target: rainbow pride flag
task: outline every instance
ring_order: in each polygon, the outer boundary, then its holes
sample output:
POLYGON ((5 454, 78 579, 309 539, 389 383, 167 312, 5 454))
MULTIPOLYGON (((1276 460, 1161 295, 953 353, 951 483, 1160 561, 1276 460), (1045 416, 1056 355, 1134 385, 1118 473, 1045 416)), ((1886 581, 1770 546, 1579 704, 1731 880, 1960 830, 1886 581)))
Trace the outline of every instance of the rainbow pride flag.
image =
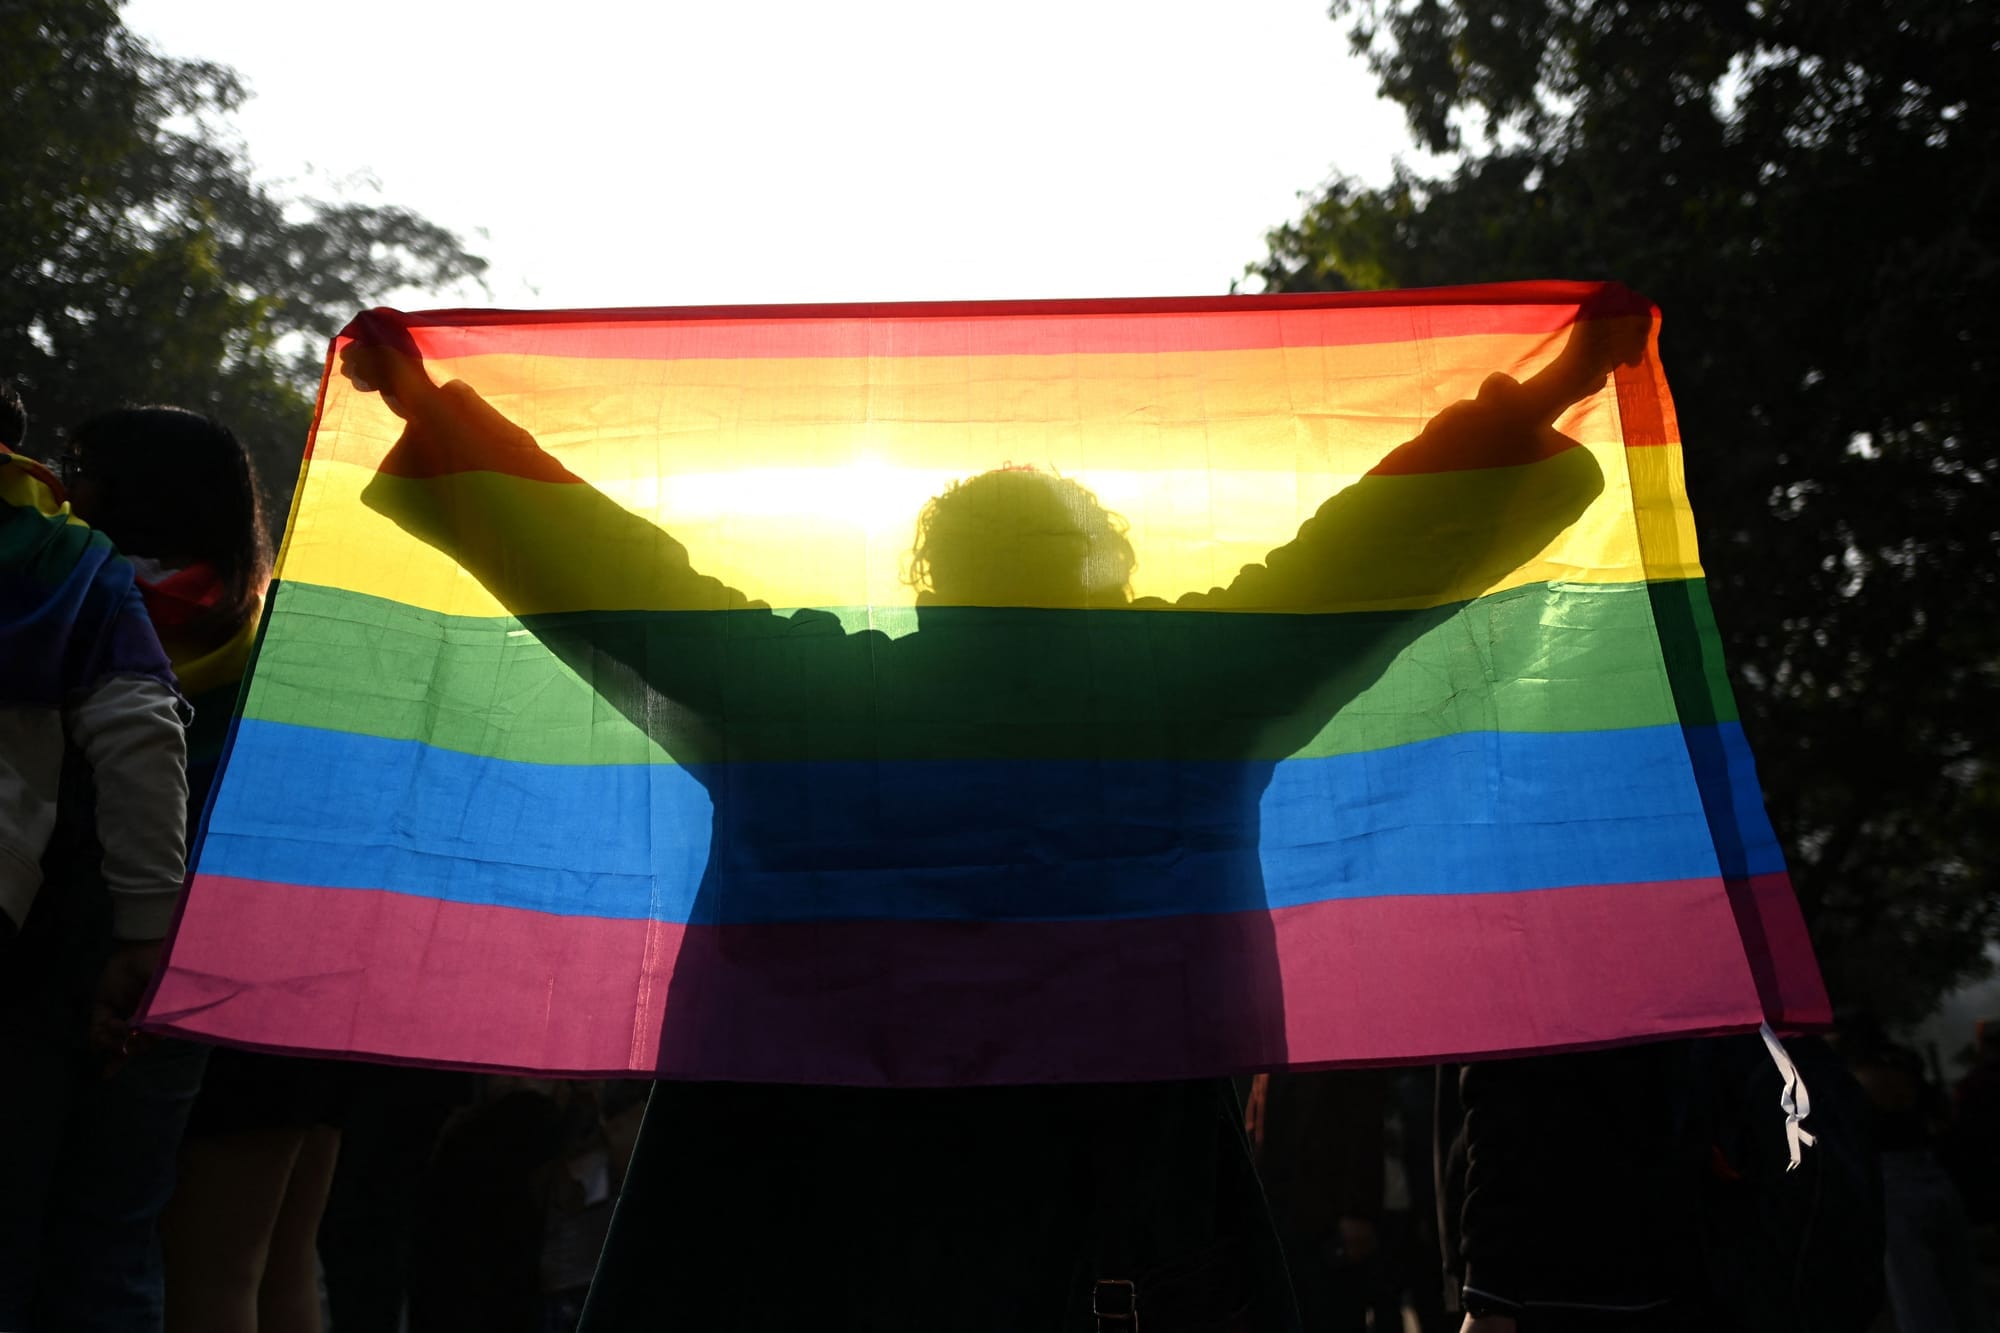
POLYGON ((1616 285, 1540 283, 1431 291, 1171 300, 363 315, 336 340, 265 629, 149 1021, 153 1028, 267 1049, 566 1073, 913 1086, 1202 1075, 1273 1067, 1431 1060, 1826 1021, 1828 1007, 1735 713, 1698 561, 1652 306, 1616 285))

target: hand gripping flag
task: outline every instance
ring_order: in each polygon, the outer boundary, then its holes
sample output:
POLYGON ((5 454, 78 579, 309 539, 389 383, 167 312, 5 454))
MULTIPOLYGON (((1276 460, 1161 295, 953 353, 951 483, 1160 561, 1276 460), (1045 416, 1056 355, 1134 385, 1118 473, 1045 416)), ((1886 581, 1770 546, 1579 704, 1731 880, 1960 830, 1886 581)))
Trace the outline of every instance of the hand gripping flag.
POLYGON ((268 618, 150 1025, 267 1049, 551 1072, 894 1085, 1156 1078, 1318 1064, 1420 1061, 1825 1021, 1828 1009, 1736 717, 1697 560, 1652 306, 1615 285, 1545 283, 1433 291, 1180 300, 552 312, 369 312, 337 338, 268 618))

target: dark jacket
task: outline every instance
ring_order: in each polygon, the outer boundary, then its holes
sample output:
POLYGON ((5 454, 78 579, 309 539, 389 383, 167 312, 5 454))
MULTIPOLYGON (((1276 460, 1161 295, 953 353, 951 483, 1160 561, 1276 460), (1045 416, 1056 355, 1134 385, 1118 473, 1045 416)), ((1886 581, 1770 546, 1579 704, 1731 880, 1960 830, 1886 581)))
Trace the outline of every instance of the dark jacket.
POLYGON ((1682 1145, 1679 1075, 1686 1065, 1684 1043, 1670 1042, 1600 1051, 1522 1058, 1442 1068, 1439 1086, 1439 1211, 1447 1274, 1470 1308, 1518 1313, 1526 1329, 1554 1326, 1596 1329, 1693 1327, 1685 1321, 1701 1268, 1695 1225, 1694 1176, 1682 1145))

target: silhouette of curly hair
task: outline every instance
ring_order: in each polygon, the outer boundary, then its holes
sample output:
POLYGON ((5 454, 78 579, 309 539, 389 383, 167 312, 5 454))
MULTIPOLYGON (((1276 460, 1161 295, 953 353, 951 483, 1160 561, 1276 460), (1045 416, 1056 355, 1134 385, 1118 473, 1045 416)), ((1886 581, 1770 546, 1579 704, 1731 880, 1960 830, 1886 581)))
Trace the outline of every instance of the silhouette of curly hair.
POLYGON ((1076 481, 1026 465, 1008 465, 956 482, 928 502, 919 515, 904 582, 919 591, 937 591, 941 573, 947 583, 970 570, 1017 560, 1032 538, 1074 541, 1074 578, 1080 589, 1099 596, 1115 591, 1127 597, 1136 561, 1125 518, 1106 509, 1094 493, 1076 481))

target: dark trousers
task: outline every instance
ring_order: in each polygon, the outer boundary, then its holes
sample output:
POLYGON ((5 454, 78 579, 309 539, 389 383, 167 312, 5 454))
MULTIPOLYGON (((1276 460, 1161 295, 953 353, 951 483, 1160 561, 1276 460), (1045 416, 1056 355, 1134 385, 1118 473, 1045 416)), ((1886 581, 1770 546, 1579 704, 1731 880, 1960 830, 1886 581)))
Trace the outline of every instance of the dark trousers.
POLYGON ((888 1333, 1066 1333, 1093 1328, 1089 1299, 1100 1266, 1139 1279, 1140 1324, 1167 1333, 1271 1333, 1298 1328, 1281 1256, 1250 1167, 1234 1103, 1218 1081, 1116 1086, 888 1090, 662 1083, 654 1089, 581 1326, 588 1333, 679 1328, 888 1333), (1105 1229, 1117 1232, 1119 1259, 1103 1260, 1105 1229))
POLYGON ((20 932, 0 946, 0 1328, 15 1333, 144 1333, 161 1328, 163 1297, 158 1221, 173 1187, 179 1142, 200 1084, 208 1047, 180 1041, 152 1041, 115 1065, 87 1042, 89 1007, 97 977, 111 949, 109 896, 93 874, 50 875, 20 932))
MULTIPOLYGON (((74 1003, 77 969, 32 966, 17 955, 0 962, 14 971, 0 1004, 0 1327, 18 1333, 140 1333, 161 1328, 163 1298, 158 1220, 172 1189, 178 1145, 199 1085, 207 1047, 180 1041, 160 1041, 140 1048, 107 1076, 105 1060, 85 1043, 85 1017, 74 1003)), ((10 953, 35 937, 32 928, 11 944, 10 953)))

